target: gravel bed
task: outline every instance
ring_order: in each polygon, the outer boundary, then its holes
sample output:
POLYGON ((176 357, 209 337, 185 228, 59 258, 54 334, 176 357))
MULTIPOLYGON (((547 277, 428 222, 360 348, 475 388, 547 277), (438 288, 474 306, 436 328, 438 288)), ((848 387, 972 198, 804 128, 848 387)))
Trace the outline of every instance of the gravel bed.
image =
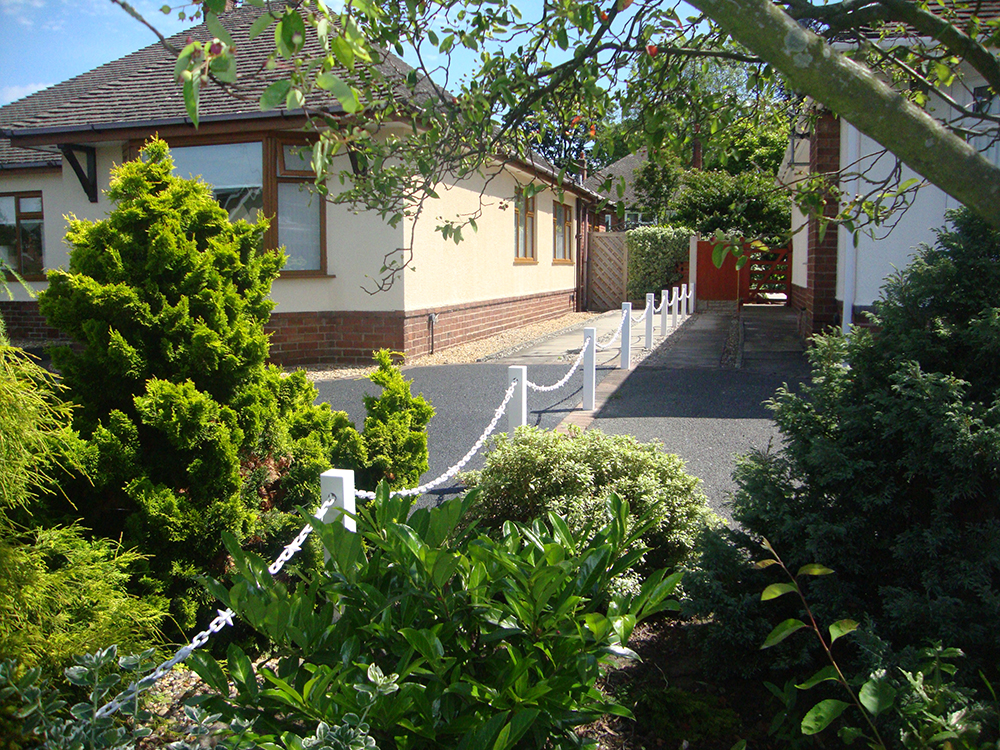
MULTIPOLYGON (((458 345, 432 354, 411 358, 405 361, 402 370, 410 367, 472 363, 507 356, 539 340, 542 340, 579 326, 597 317, 593 312, 568 313, 561 317, 508 330, 483 339, 458 345)), ((363 367, 348 365, 339 366, 318 364, 306 366, 307 377, 314 381, 337 379, 356 379, 366 377, 375 371, 375 366, 363 367)))

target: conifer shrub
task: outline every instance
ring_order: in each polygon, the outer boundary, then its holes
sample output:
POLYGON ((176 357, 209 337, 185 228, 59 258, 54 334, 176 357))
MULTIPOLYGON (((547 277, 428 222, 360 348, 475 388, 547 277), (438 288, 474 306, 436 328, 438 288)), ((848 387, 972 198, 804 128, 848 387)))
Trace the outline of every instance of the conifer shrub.
POLYGON ((195 580, 198 575, 222 573, 228 563, 220 535, 225 531, 261 550, 280 547, 290 524, 300 524, 287 511, 318 498, 318 477, 337 448, 349 453, 359 442, 343 434, 347 417, 313 403, 317 392, 301 372, 287 377, 276 367, 267 365, 268 343, 264 328, 272 308, 270 288, 284 261, 284 254, 262 250, 267 220, 231 222, 205 183, 174 177, 167 145, 155 139, 144 146, 140 158, 114 169, 108 195, 116 207, 101 221, 72 220, 66 239, 71 248, 69 269, 50 271, 48 289, 40 295, 40 307, 50 324, 66 333, 76 344, 53 351, 53 359, 78 407, 74 423, 87 443, 83 457, 93 484, 77 483, 73 499, 86 523, 104 536, 135 545, 147 556, 144 589, 170 597, 173 617, 184 628, 192 627, 205 596, 195 580))
MULTIPOLYGON (((796 615, 790 601, 772 608, 747 598, 768 583, 766 572, 753 569, 761 536, 788 553, 790 569, 819 560, 838 573, 811 583, 810 598, 824 622, 850 618, 862 622, 860 654, 870 660, 880 651, 889 659, 904 659, 929 642, 945 642, 969 655, 966 679, 980 667, 993 678, 1000 658, 1000 603, 996 583, 1000 578, 1000 234, 965 210, 950 215, 952 229, 940 231, 935 247, 923 247, 909 268, 888 281, 876 306, 875 330, 816 337, 810 351, 813 383, 797 393, 781 388, 770 405, 785 441, 780 451, 749 454, 738 466, 732 512, 741 529, 712 532, 700 548, 700 562, 685 580, 693 611, 716 618, 706 651, 720 669, 737 664, 749 669, 759 665, 754 655, 773 622, 796 615)), ((778 659, 797 660, 803 655, 787 652, 778 659)))
POLYGON ((492 438, 482 471, 463 474, 466 483, 479 489, 478 499, 470 514, 486 529, 500 529, 506 521, 529 523, 552 512, 563 517, 576 534, 595 524, 604 511, 606 499, 611 492, 622 498, 637 517, 649 517, 654 523, 641 537, 646 549, 644 564, 618 583, 626 588, 637 586, 640 574, 652 569, 675 566, 686 559, 702 530, 718 520, 709 509, 698 479, 686 473, 681 458, 664 452, 658 442, 642 443, 630 435, 607 435, 598 430, 574 431, 568 435, 530 427, 519 428, 513 438, 505 434, 492 438))

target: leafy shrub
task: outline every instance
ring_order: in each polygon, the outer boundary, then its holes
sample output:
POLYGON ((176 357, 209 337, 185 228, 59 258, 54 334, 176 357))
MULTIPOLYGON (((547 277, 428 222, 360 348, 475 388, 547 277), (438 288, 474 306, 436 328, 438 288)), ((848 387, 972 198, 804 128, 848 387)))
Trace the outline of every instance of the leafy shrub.
POLYGON ((328 466, 331 452, 351 438, 336 434, 347 422, 327 407, 312 406, 317 392, 301 373, 286 378, 278 368, 264 364, 269 349, 264 327, 271 310, 270 287, 283 263, 283 254, 261 250, 267 220, 231 222, 204 183, 174 177, 168 148, 156 139, 144 146, 140 158, 114 169, 108 195, 116 206, 103 221, 71 220, 67 240, 71 247, 69 271, 50 271, 48 289, 40 295, 40 307, 50 323, 71 336, 77 346, 55 350, 52 356, 79 407, 75 423, 87 442, 85 460, 94 484, 72 487, 73 500, 87 524, 103 535, 137 545, 149 557, 143 584, 170 597, 173 616, 184 629, 193 626, 200 606, 208 604, 194 578, 207 572, 221 573, 227 561, 219 536, 224 529, 263 548, 279 543, 262 535, 288 526, 262 516, 283 512, 316 498, 318 473, 328 466))
POLYGON ((1000 235, 966 211, 952 215, 953 231, 941 231, 936 247, 923 249, 908 270, 889 280, 876 307, 877 331, 816 337, 809 355, 813 370, 812 384, 798 394, 782 388, 770 404, 785 441, 781 451, 753 453, 738 466, 732 516, 744 531, 727 531, 705 545, 698 565, 686 582, 695 612, 713 614, 719 624, 706 648, 721 668, 734 664, 749 666, 766 631, 749 632, 746 622, 765 623, 770 616, 746 601, 746 591, 760 589, 761 573, 749 567, 760 535, 790 554, 791 569, 820 558, 837 572, 836 581, 817 580, 810 591, 818 612, 826 622, 848 617, 863 621, 869 644, 881 640, 902 659, 931 640, 949 643, 970 655, 969 675, 977 666, 993 676, 1000 656, 1000 599, 996 592, 1000 562, 1000 235))
POLYGON ((643 570, 674 566, 686 558, 703 528, 715 520, 699 487, 701 481, 683 472, 683 463, 677 456, 664 453, 658 443, 640 443, 632 435, 606 435, 598 430, 574 431, 569 435, 529 427, 518 429, 514 438, 502 434, 492 439, 482 471, 465 474, 466 482, 481 490, 472 513, 485 528, 501 528, 506 521, 529 523, 552 512, 564 517, 574 533, 583 533, 601 513, 607 496, 613 492, 626 501, 637 517, 650 517, 654 524, 641 535, 648 550, 643 570))
POLYGON ((664 289, 669 289, 681 279, 679 265, 687 261, 689 253, 691 230, 678 226, 670 227, 640 227, 626 232, 626 238, 628 249, 628 298, 635 300, 644 299, 645 295, 650 292, 658 294, 664 289))
POLYGON ((776 186, 773 177, 756 171, 735 175, 720 171, 704 171, 692 170, 684 174, 680 188, 671 201, 671 222, 692 228, 703 236, 711 236, 718 230, 728 235, 739 237, 758 238, 767 243, 778 243, 784 241, 788 234, 791 220, 791 202, 788 194, 776 186))
POLYGON ((219 695, 200 706, 249 728, 245 736, 265 741, 286 731, 311 733, 322 723, 333 726, 372 707, 365 720, 381 748, 497 747, 576 747, 580 742, 573 729, 609 711, 623 711, 597 692, 593 685, 612 655, 629 656, 628 639, 636 622, 677 603, 666 600, 680 576, 652 575, 638 595, 619 598, 602 610, 611 578, 636 563, 627 504, 611 494, 601 515, 607 521, 587 540, 553 514, 527 527, 507 523, 498 539, 468 537, 459 532, 462 517, 475 500, 473 492, 434 508, 412 511, 412 499, 390 498, 383 482, 374 503, 359 512, 357 534, 338 524, 316 524, 329 558, 323 571, 292 591, 268 573, 266 560, 242 551, 230 536, 227 545, 237 568, 231 589, 213 583, 212 592, 270 638, 282 659, 257 673, 240 649, 230 648, 226 671, 211 657, 196 653, 190 663, 219 695), (355 689, 373 669, 398 680, 398 690, 387 696, 355 689), (231 695, 226 672, 237 687, 231 695))

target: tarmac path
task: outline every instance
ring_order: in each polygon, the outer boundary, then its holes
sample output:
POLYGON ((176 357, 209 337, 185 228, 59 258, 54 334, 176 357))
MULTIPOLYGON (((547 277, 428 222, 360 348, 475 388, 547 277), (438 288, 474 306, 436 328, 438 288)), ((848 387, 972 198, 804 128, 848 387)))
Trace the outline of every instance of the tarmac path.
MULTIPOLYGON (((666 450, 684 458, 688 472, 700 478, 712 509, 729 519, 725 504, 735 487, 732 476, 737 454, 778 445, 781 438, 764 404, 784 382, 794 387, 808 375, 800 341, 788 332, 795 323, 783 308, 763 310, 748 309, 738 323, 729 316, 712 313, 696 314, 660 343, 647 359, 629 372, 617 369, 616 350, 601 353, 598 359, 598 409, 592 413, 580 412, 582 376, 579 370, 565 387, 554 393, 528 392, 528 424, 551 429, 573 423, 613 434, 631 434, 643 441, 660 440, 666 450), (735 357, 726 348, 736 324, 744 331, 735 357)), ((421 478, 424 483, 447 470, 465 454, 488 424, 507 387, 507 365, 527 364, 529 380, 545 385, 560 380, 572 363, 583 332, 574 331, 546 340, 501 360, 472 364, 404 368, 404 376, 413 381, 412 391, 428 398, 437 411, 428 428, 430 470, 421 478)), ((344 412, 360 427, 364 417, 362 394, 378 392, 378 387, 366 379, 318 381, 319 399, 344 412)), ((597 322, 599 340, 607 339, 621 317, 616 313, 607 313, 597 322)), ((460 492, 462 487, 454 484, 430 493, 420 503, 431 503, 460 492)), ((478 455, 466 468, 481 468, 482 458, 478 455)), ((507 430, 506 414, 498 424, 497 432, 507 430)))

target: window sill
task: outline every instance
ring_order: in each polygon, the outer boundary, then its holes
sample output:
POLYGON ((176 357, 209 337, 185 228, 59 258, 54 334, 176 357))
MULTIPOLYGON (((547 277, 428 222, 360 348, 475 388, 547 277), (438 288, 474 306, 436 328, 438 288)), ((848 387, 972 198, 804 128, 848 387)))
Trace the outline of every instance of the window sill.
POLYGON ((537 265, 538 263, 537 259, 533 258, 514 258, 514 265, 537 265))
MULTIPOLYGON (((47 273, 40 274, 23 275, 19 278, 26 282, 43 282, 47 281, 47 273)), ((17 282, 18 278, 10 273, 5 273, 6 281, 11 282, 17 282)))
POLYGON ((336 274, 329 274, 321 270, 291 270, 287 271, 281 271, 278 278, 321 278, 332 279, 336 278, 336 274))
POLYGON ((573 266, 575 262, 571 259, 553 259, 553 265, 568 266, 573 266))

